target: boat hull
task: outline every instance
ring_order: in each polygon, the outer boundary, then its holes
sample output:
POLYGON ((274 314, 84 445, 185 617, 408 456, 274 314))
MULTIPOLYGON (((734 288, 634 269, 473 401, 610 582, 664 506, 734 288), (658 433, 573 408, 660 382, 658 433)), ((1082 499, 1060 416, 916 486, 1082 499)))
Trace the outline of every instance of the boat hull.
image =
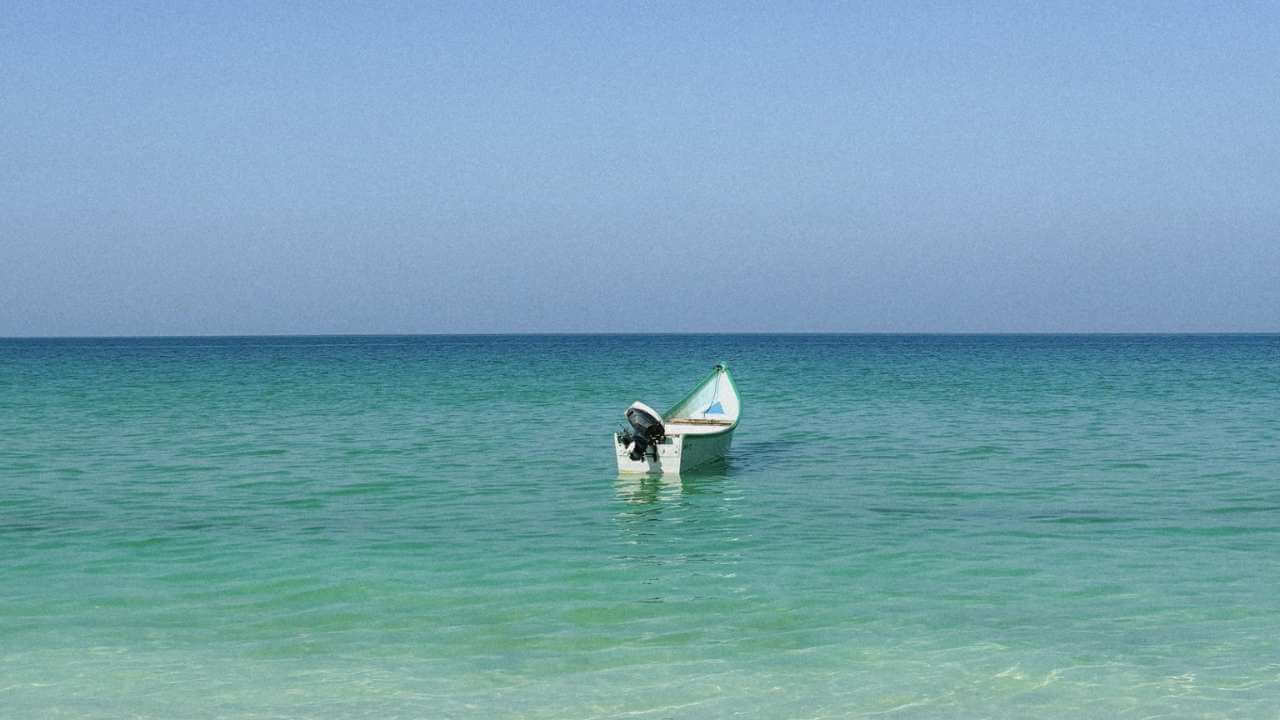
POLYGON ((723 459, 729 450, 735 428, 730 428, 722 433, 669 435, 650 450, 642 460, 636 461, 630 459, 631 443, 623 444, 618 433, 614 433, 614 443, 619 473, 634 474, 676 474, 690 471, 723 459))

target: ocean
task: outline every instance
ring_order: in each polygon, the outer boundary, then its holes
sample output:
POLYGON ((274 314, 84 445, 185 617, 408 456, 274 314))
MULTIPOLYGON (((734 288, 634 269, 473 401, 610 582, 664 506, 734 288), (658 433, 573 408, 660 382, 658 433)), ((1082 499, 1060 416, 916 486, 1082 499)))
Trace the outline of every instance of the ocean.
POLYGON ((0 340, 0 718, 1078 718, 1085 717, 1274 718, 1280 705, 1280 335, 514 335, 0 340), (633 400, 667 408, 719 361, 728 362, 743 400, 743 417, 727 462, 681 478, 618 477, 610 437, 633 400))

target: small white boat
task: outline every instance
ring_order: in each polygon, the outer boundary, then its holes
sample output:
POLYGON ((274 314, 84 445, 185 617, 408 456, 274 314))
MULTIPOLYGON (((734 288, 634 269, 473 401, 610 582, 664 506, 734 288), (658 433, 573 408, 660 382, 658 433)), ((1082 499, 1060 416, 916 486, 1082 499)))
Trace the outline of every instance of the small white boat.
POLYGON ((739 419, 741 406, 736 387, 726 366, 722 363, 716 365, 708 376, 682 400, 665 413, 660 414, 642 402, 633 403, 624 414, 631 428, 614 434, 614 443, 619 473, 656 473, 675 474, 693 469, 723 458, 729 449, 739 419))

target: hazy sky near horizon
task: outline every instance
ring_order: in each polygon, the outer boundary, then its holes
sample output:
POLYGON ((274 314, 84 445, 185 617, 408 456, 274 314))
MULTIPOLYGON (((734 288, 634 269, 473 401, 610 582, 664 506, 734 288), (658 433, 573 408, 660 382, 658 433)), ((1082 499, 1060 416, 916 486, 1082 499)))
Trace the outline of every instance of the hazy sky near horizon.
POLYGON ((12 3, 0 12, 0 336, 515 331, 1280 331, 1280 5, 1273 3, 877 3, 873 4, 545 3, 214 3, 12 3))

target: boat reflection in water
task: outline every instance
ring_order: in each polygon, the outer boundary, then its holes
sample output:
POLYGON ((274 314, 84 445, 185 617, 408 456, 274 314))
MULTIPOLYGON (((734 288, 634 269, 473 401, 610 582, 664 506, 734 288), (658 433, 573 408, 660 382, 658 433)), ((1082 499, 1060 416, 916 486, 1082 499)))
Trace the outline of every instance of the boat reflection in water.
POLYGON ((647 505, 663 502, 675 503, 692 499, 696 496, 723 495, 726 487, 724 482, 729 476, 730 465, 726 463, 715 463, 698 471, 682 475, 662 474, 619 473, 614 482, 617 498, 626 504, 647 505))

